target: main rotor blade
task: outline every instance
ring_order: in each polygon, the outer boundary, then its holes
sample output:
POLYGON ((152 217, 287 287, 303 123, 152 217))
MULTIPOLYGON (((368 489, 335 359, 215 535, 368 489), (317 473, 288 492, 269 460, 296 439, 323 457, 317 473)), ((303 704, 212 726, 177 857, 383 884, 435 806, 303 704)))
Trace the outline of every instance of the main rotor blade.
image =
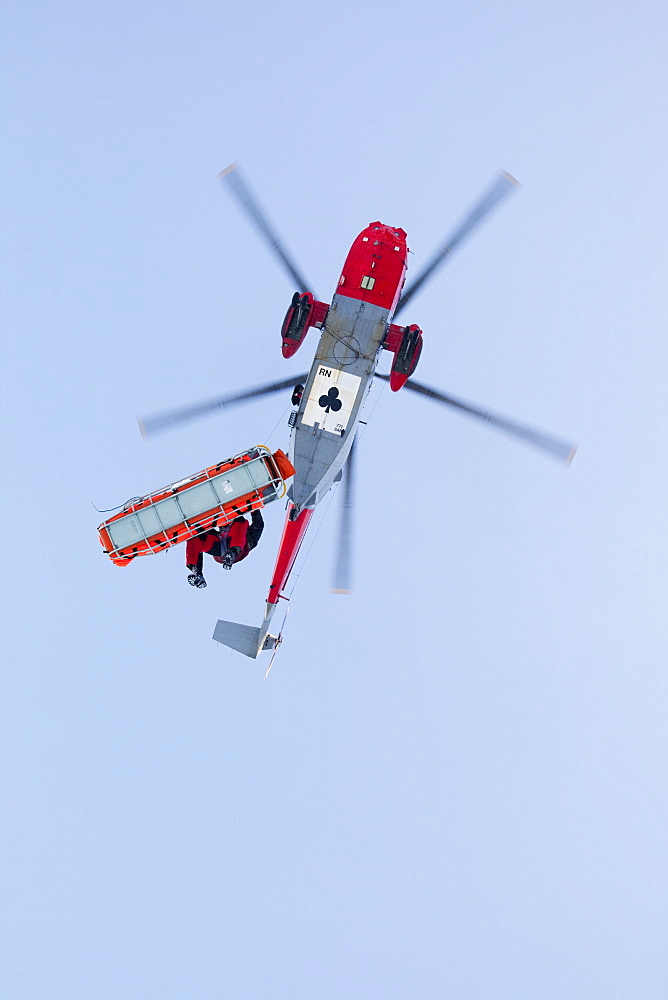
POLYGON ((349 594, 351 590, 352 543, 354 508, 355 467, 355 455, 356 443, 354 440, 343 473, 341 515, 339 528, 338 551, 332 593, 349 594))
POLYGON ((146 418, 138 421, 140 430, 143 436, 147 437, 175 426, 183 424, 206 415, 217 410, 222 410, 264 395, 269 395, 293 387, 300 382, 305 382, 306 377, 305 373, 281 381, 264 385, 233 395, 207 400, 188 407, 176 409, 146 418))
POLYGON ((291 277, 301 292, 311 291, 317 299, 310 283, 306 281, 289 254, 284 248, 280 239, 272 227, 266 215, 259 206, 241 175, 237 164, 233 163, 218 175, 218 179, 227 183, 238 202, 264 238, 271 252, 280 259, 281 264, 291 277))
MULTIPOLYGON (((562 441, 529 427, 518 424, 490 411, 480 408, 475 405, 445 394, 425 385, 408 379, 403 387, 432 399, 437 402, 451 406, 497 428, 522 439, 539 448, 570 464, 576 452, 577 445, 562 441)), ((384 381, 389 381, 389 376, 381 373, 375 372, 376 376, 384 381)))
POLYGON ((518 183, 510 174, 502 171, 501 175, 441 248, 435 252, 431 259, 417 277, 409 286, 400 299, 394 314, 395 318, 438 267, 448 259, 457 247, 475 227, 518 183))

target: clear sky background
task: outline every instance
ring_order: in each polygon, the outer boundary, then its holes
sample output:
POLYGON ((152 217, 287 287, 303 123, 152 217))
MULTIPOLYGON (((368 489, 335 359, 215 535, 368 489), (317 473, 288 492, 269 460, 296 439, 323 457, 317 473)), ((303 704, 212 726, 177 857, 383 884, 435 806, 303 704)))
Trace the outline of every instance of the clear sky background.
POLYGON ((352 3, 97 2, 8 0, 3 12, 3 305, 6 370, 2 390, 4 503, 3 834, 2 1000, 401 1000, 405 998, 655 1000, 667 996, 666 601, 666 268, 666 7, 662 2, 352 3), (118 570, 100 553, 97 512, 195 471, 257 442, 286 446, 289 397, 276 397, 144 443, 134 417, 308 369, 316 336, 288 363, 280 355, 279 329, 293 290, 215 176, 236 158, 320 295, 329 298, 354 235, 376 217, 407 230, 413 274, 503 167, 523 183, 406 312, 425 332, 418 378, 581 444, 570 471, 535 451, 415 397, 376 389, 360 446, 355 595, 329 595, 339 499, 322 505, 306 544, 282 647, 271 671, 213 643, 217 617, 258 625, 282 525, 282 504, 268 508, 261 547, 229 575, 211 565, 206 592, 187 587, 181 549, 118 570))

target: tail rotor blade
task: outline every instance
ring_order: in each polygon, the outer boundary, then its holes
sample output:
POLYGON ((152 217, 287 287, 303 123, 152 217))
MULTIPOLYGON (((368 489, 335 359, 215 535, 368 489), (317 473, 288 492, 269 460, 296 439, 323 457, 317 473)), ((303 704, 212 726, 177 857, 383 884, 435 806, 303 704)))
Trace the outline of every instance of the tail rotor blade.
POLYGON ((283 245, 281 240, 270 223, 267 216, 261 208, 241 176, 237 163, 233 163, 218 175, 218 179, 226 183, 243 210, 260 233, 271 251, 279 260, 281 265, 289 274, 301 292, 313 291, 312 286, 306 280, 283 245))
POLYGON ((518 183, 509 173, 502 172, 500 176, 489 190, 471 211, 442 247, 437 250, 419 275, 409 286, 400 299, 394 314, 395 318, 422 286, 432 275, 434 271, 448 260, 456 248, 482 220, 518 183))
POLYGON ((344 470, 342 487, 343 491, 341 506, 341 516, 339 530, 338 549, 332 593, 347 594, 351 593, 352 565, 352 556, 354 505, 355 471, 355 454, 356 444, 354 441, 344 470))
POLYGON ((277 382, 266 384, 237 394, 210 399, 188 407, 176 409, 138 420, 140 431, 145 438, 160 432, 189 422, 217 411, 221 411, 264 395, 269 395, 292 387, 296 384, 306 380, 306 375, 302 374, 277 382))
MULTIPOLYGON (((520 438, 552 455, 570 465, 578 445, 566 442, 524 425, 519 424, 506 418, 468 402, 459 399, 412 380, 408 380, 403 387, 438 402, 455 408, 479 420, 511 435, 520 438)), ((389 382, 389 376, 376 372, 376 377, 389 382)))

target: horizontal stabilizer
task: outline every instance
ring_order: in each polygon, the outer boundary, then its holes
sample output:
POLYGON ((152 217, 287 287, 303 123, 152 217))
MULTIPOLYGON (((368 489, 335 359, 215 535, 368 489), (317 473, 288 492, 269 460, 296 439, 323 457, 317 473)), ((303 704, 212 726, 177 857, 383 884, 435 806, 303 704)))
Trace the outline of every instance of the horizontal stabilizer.
POLYGON ((276 643, 275 637, 266 634, 264 630, 260 628, 222 620, 218 620, 213 635, 213 639, 251 658, 256 658, 261 650, 273 649, 276 643))

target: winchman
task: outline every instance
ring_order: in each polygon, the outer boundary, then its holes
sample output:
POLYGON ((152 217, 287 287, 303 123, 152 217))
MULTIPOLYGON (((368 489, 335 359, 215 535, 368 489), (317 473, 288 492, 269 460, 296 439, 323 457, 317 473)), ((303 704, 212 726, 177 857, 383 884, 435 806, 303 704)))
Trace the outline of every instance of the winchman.
POLYGON ((222 564, 224 568, 229 570, 234 564, 243 560, 258 543, 264 528, 263 519, 260 510, 254 510, 251 515, 251 524, 242 516, 235 518, 230 524, 219 530, 209 529, 188 540, 186 544, 186 562, 188 573, 187 581, 190 585, 201 589, 207 586, 203 573, 203 557, 205 553, 211 555, 215 562, 222 564))

